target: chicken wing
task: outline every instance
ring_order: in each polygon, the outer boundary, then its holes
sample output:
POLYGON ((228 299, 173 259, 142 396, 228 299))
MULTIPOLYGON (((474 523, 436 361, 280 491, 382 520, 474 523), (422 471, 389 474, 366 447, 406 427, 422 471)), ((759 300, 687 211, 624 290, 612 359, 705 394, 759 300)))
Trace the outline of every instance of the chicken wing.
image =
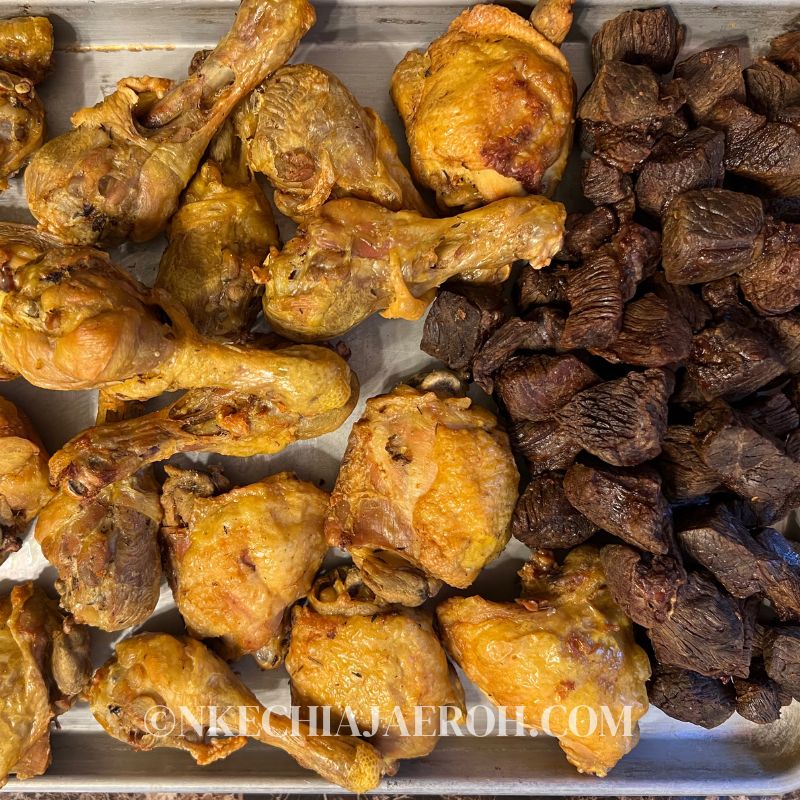
POLYGON ((498 706, 524 707, 524 725, 556 735, 569 761, 581 772, 603 776, 636 745, 639 736, 638 721, 648 709, 646 682, 651 674, 647 655, 635 644, 631 623, 614 603, 608 591, 597 548, 583 546, 570 551, 561 570, 555 570, 551 559, 544 553, 537 554, 521 571, 525 592, 516 603, 491 602, 480 597, 451 598, 438 605, 437 616, 447 650, 472 681, 498 706))
POLYGON ((187 188, 177 212, 169 223, 168 244, 160 263, 155 285, 167 291, 184 306, 191 321, 201 334, 218 337, 236 337, 251 327, 259 310, 262 288, 253 281, 252 270, 261 264, 271 248, 279 246, 279 236, 268 201, 245 162, 242 146, 229 120, 211 144, 209 155, 187 188))
POLYGON ((276 189, 274 200, 280 212, 298 221, 314 213, 328 198, 355 197, 374 202, 392 210, 412 209, 426 215, 431 215, 399 158, 396 145, 387 127, 372 109, 362 107, 336 76, 316 66, 302 64, 281 67, 244 102, 236 114, 237 129, 248 144, 249 162, 253 169, 266 175, 276 189))
POLYGON ((24 178, 29 208, 41 226, 71 243, 110 246, 126 240, 147 241, 162 231, 178 206, 179 196, 194 174, 210 140, 241 99, 290 57, 302 37, 314 23, 315 14, 308 0, 243 0, 232 29, 196 71, 180 84, 161 78, 126 78, 118 82, 116 91, 92 108, 80 110, 72 116, 73 130, 48 142, 31 161, 24 178))
POLYGON ((8 400, 0 396, 0 564, 21 546, 20 536, 52 495, 48 477, 48 455, 28 418, 8 400))
POLYGON ((327 737, 310 735, 307 724, 299 723, 294 732, 292 719, 268 711, 239 680, 225 663, 195 639, 148 632, 119 642, 114 656, 95 673, 88 695, 91 710, 97 720, 110 735, 138 750, 150 750, 157 747, 173 747, 188 751, 199 765, 204 765, 225 757, 244 746, 248 736, 285 751, 303 767, 314 770, 326 779, 354 792, 365 792, 377 786, 387 767, 371 744, 358 739, 340 736, 327 737), (224 726, 234 734, 227 738, 215 738, 208 730, 224 726))
POLYGON ((458 207, 470 208, 506 197, 528 193, 552 195, 564 171, 571 148, 574 120, 575 88, 567 60, 557 46, 571 24, 571 2, 543 0, 532 15, 533 25, 512 11, 497 5, 476 5, 456 17, 445 34, 431 44, 425 53, 410 51, 400 63, 392 76, 392 96, 406 128, 413 173, 420 183, 433 190, 442 209, 458 207))
POLYGON ((334 727, 348 716, 356 722, 360 731, 375 731, 369 740, 388 761, 426 756, 435 749, 439 736, 441 714, 457 720, 465 710, 463 689, 433 628, 430 613, 390 605, 379 601, 362 582, 357 568, 338 568, 317 580, 309 598, 310 605, 293 609, 291 640, 286 665, 291 681, 293 703, 302 707, 331 707, 334 727))
POLYGON ((502 551, 509 539, 509 524, 517 496, 519 477, 506 433, 499 429, 495 415, 464 397, 445 398, 401 384, 388 394, 368 399, 363 417, 353 426, 324 528, 330 545, 348 549, 362 573, 364 583, 382 599, 415 607, 438 590, 441 581, 463 589, 471 584, 484 566, 502 551))
POLYGON ((56 605, 38 588, 31 583, 14 587, 10 594, 0 599, 0 770, 0 787, 5 784, 10 774, 15 774, 19 780, 43 774, 50 765, 50 734, 52 721, 69 708, 88 683, 91 672, 88 631, 63 617, 56 605))
POLYGON ((307 594, 327 550, 323 527, 329 494, 289 473, 279 473, 250 485, 229 490, 229 483, 219 471, 207 473, 167 466, 167 479, 163 491, 164 524, 161 532, 168 577, 177 606, 190 632, 196 637, 218 640, 220 654, 231 661, 250 652, 263 669, 277 667, 283 660, 288 630, 286 615, 292 604, 307 594))
POLYGON ((265 284, 264 313, 274 328, 287 337, 299 340, 324 339, 344 333, 377 311, 387 318, 418 319, 434 297, 436 287, 458 274, 502 267, 518 259, 527 259, 536 269, 546 265, 562 244, 565 216, 564 207, 538 196, 503 200, 480 209, 444 219, 428 219, 413 211, 392 212, 380 206, 358 199, 333 200, 320 208, 318 214, 302 223, 297 234, 280 253, 274 249, 255 278, 265 284))

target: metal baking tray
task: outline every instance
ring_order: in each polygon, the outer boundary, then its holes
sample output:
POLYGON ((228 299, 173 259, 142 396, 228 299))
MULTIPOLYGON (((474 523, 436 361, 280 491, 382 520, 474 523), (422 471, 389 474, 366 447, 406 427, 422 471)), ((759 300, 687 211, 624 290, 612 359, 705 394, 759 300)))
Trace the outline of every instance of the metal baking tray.
MULTIPOLYGON (((445 737, 430 757, 402 763, 398 776, 384 781, 380 793, 554 795, 775 795, 800 787, 800 705, 794 703, 773 725, 757 726, 736 717, 711 732, 675 721, 653 708, 643 720, 641 742, 604 780, 580 775, 567 762, 554 740, 547 738, 445 737)), ((34 0, 25 4, 0 0, 1 15, 46 14, 55 24, 57 46, 55 71, 41 87, 51 135, 67 130, 72 111, 97 102, 122 76, 147 74, 179 78, 184 74, 194 51, 212 46, 229 27, 238 4, 234 0, 34 0)), ((200 769, 186 753, 164 749, 138 754, 103 733, 82 704, 61 718, 61 730, 53 735, 53 764, 46 775, 24 783, 10 782, 5 790, 90 791, 201 791, 297 793, 324 792, 333 788, 279 751, 254 743, 222 762, 200 769)), ((299 48, 294 60, 312 62, 336 72, 362 102, 375 108, 389 124, 403 148, 402 130, 389 98, 389 79, 394 66, 409 49, 424 46, 441 33, 465 4, 446 0, 315 0, 319 20, 299 48)), ((386 391, 400 379, 425 367, 431 360, 418 349, 422 324, 372 318, 345 338, 353 353, 351 364, 361 379, 362 401, 350 421, 338 431, 313 441, 297 443, 279 455, 243 460, 199 456, 198 460, 222 463, 232 480, 244 484, 281 469, 292 469, 304 478, 324 481, 331 489, 351 422, 360 414, 365 398, 386 391)), ((758 53, 770 38, 795 22, 800 10, 797 0, 673 0, 672 7, 688 30, 686 49, 693 50, 732 40, 758 53)), ((28 411, 51 452, 94 421, 95 393, 58 393, 35 389, 20 380, 0 385, 0 391, 28 411)), ((628 8, 656 4, 642 1, 578 0, 574 27, 564 48, 581 92, 591 77, 588 43, 601 22, 628 8)), ((12 582, 35 578, 52 587, 53 574, 30 536, 24 547, 0 568, 0 590, 7 590, 12 582)), ((472 589, 495 599, 512 595, 514 574, 527 550, 513 541, 502 558, 489 567, 472 589)), ((288 680, 283 669, 261 673, 246 659, 236 668, 266 704, 289 703, 288 680)), ((145 281, 152 277, 164 244, 159 240, 144 246, 125 246, 114 251, 113 256, 145 281)), ((30 221, 19 180, 13 180, 11 189, 0 197, 0 220, 30 221)), ((180 621, 165 586, 158 609, 144 629, 179 631, 180 621)), ((95 658, 100 664, 119 635, 95 633, 95 658)), ((561 190, 568 201, 576 184, 574 164, 561 190)), ((468 702, 483 702, 478 691, 468 685, 468 702)))

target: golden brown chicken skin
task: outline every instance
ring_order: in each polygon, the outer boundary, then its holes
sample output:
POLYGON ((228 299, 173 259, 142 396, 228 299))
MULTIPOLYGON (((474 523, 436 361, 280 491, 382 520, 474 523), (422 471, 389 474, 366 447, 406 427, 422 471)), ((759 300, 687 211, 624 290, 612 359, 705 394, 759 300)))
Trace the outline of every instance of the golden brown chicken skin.
POLYGON ((51 68, 54 45, 53 26, 48 18, 39 16, 23 16, 0 20, 0 69, 30 79, 35 85, 44 78, 51 68))
POLYGON ((285 751, 302 766, 353 792, 363 792, 376 788, 387 766, 370 744, 352 737, 311 735, 307 725, 301 722, 293 733, 291 718, 269 712, 241 682, 225 663, 197 640, 155 633, 134 636, 119 643, 114 656, 95 673, 88 695, 90 709, 101 726, 112 736, 138 750, 146 751, 158 747, 172 747, 188 751, 199 765, 205 765, 226 757, 247 744, 247 736, 285 751), (235 734, 227 738, 213 738, 207 734, 214 711, 218 720, 235 734), (202 725, 200 735, 195 735, 192 725, 202 725), (244 721, 240 719, 240 708, 246 708, 244 721))
POLYGON ((30 210, 41 226, 71 243, 110 246, 126 240, 147 241, 162 231, 178 206, 179 196, 195 173, 208 143, 240 100, 290 57, 302 37, 315 22, 314 10, 307 0, 243 0, 232 28, 194 73, 179 84, 160 78, 125 78, 118 82, 116 91, 92 108, 81 109, 72 116, 73 130, 48 142, 35 156, 25 174, 25 187, 30 210))
POLYGON ((519 478, 507 436, 492 413, 463 397, 449 398, 401 384, 388 394, 369 399, 362 417, 353 427, 332 497, 325 528, 330 544, 348 550, 361 570, 365 584, 383 599, 415 607, 434 594, 442 582, 461 588, 469 587, 486 564, 493 560, 504 548, 509 538, 509 523, 516 499, 519 478))
POLYGON ((413 211, 392 212, 376 204, 354 199, 333 200, 321 207, 316 215, 302 223, 297 233, 280 252, 273 250, 255 279, 265 283, 264 314, 275 330, 292 339, 303 341, 331 338, 347 331, 378 311, 386 318, 417 319, 424 313, 440 284, 458 275, 477 271, 492 272, 519 259, 528 260, 534 268, 544 267, 561 247, 565 217, 564 207, 539 196, 505 199, 479 209, 444 219, 428 219, 413 211))
MULTIPOLYGON (((499 5, 476 5, 458 16, 443 36, 433 42, 424 53, 410 51, 396 68, 392 80, 392 96, 406 128, 413 172, 418 182, 434 191, 441 208, 473 207, 503 198, 528 193, 552 195, 564 171, 571 148, 574 119, 575 89, 569 66, 559 48, 524 18, 499 5)), ((561 38, 572 19, 568 4, 560 10, 549 0, 547 14, 533 12, 545 34, 561 38)))
POLYGON ((597 549, 587 545, 571 551, 559 571, 543 553, 535 557, 521 572, 525 586, 523 598, 513 603, 492 602, 479 597, 451 598, 438 605, 437 616, 447 650, 466 674, 497 706, 524 707, 524 725, 556 735, 569 761, 580 771, 604 777, 639 741, 638 721, 648 709, 646 682, 651 674, 647 655, 635 644, 631 623, 611 599, 597 549), (580 707, 594 708, 598 722, 593 732, 588 713, 580 707), (626 733, 623 720, 628 708, 631 729, 626 733), (569 715, 577 708, 575 726, 569 725, 569 715), (605 708, 613 719, 601 725, 605 708))
POLYGON ((441 715, 457 720, 464 711, 463 690, 433 629, 431 615, 427 612, 390 605, 378 600, 362 582, 357 568, 336 568, 318 580, 309 598, 309 605, 294 608, 291 641, 286 664, 290 676, 293 703, 302 707, 331 707, 333 729, 346 717, 348 708, 361 731, 376 731, 369 739, 388 761, 426 756, 435 748, 439 737, 441 715), (397 718, 399 713, 405 725, 406 731, 397 718))
POLYGON ((50 738, 51 726, 56 717, 67 710, 87 685, 91 674, 88 631, 64 618, 54 601, 50 600, 38 587, 30 583, 14 587, 9 595, 0 598, 0 730, 0 786, 4 785, 12 773, 20 780, 44 774, 51 761, 50 738))
POLYGON ((0 396, 0 564, 21 546, 20 536, 52 495, 48 477, 48 455, 39 437, 28 418, 8 400, 0 396))
POLYGON ((7 178, 17 172, 42 145, 45 134, 45 110, 31 80, 13 73, 0 70, 0 191, 8 187, 7 178))
POLYGON ((399 157, 396 145, 387 127, 373 110, 362 106, 336 76, 321 68, 307 64, 281 67, 245 101, 235 114, 237 129, 248 145, 249 163, 253 169, 264 174, 276 189, 274 200, 280 212, 298 221, 312 214, 329 199, 351 197, 369 200, 392 210, 410 209, 430 214, 399 157))
POLYGON ((287 472, 273 475, 251 485, 230 489, 228 482, 220 472, 206 473, 167 466, 167 479, 163 491, 164 523, 161 534, 170 585, 178 608, 191 634, 199 638, 214 639, 222 656, 232 660, 250 652, 262 668, 273 668, 282 663, 288 630, 287 613, 292 604, 307 594, 328 548, 322 528, 329 494, 287 472))

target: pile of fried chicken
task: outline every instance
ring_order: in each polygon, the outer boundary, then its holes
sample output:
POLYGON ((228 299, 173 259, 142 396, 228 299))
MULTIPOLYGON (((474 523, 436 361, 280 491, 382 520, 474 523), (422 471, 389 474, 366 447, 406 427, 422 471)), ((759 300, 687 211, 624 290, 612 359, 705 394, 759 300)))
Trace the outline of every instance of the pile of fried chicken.
POLYGON ((232 28, 212 51, 197 54, 184 81, 125 76, 102 102, 72 114, 72 130, 43 143, 43 108, 33 86, 47 74, 54 42, 48 20, 21 18, 0 25, 0 180, 23 166, 26 198, 39 227, 0 222, 0 379, 23 379, 43 391, 97 390, 97 423, 49 455, 24 411, 0 397, 0 558, 12 557, 35 517, 35 538, 57 574, 54 599, 33 583, 17 585, 1 602, 0 782, 42 774, 50 762, 49 738, 54 719, 83 698, 104 730, 134 748, 180 747, 202 765, 224 758, 254 738, 285 751, 304 767, 356 793, 373 789, 405 759, 427 756, 438 743, 440 718, 408 737, 396 726, 395 708, 440 707, 456 722, 466 711, 457 665, 496 704, 523 706, 525 726, 541 730, 546 707, 557 704, 566 714, 553 728, 566 757, 579 771, 603 776, 634 746, 647 702, 648 659, 607 589, 598 550, 582 546, 559 564, 547 551, 536 551, 523 569, 519 599, 501 603, 461 593, 436 602, 444 586, 465 591, 506 546, 520 478, 506 433, 493 412, 470 401, 458 376, 442 371, 414 377, 367 401, 352 430, 333 492, 283 471, 246 486, 234 486, 219 467, 159 465, 180 452, 260 457, 340 428, 355 410, 360 385, 340 349, 326 343, 374 314, 411 321, 421 317, 445 280, 497 285, 519 260, 543 268, 563 245, 565 210, 552 197, 571 152, 576 90, 560 46, 571 24, 571 0, 541 0, 528 19, 497 5, 477 5, 464 12, 423 52, 409 52, 393 73, 391 92, 408 136, 412 171, 405 168, 389 128, 330 72, 308 64, 286 64, 316 18, 309 0, 243 0, 232 28), (264 708, 229 665, 249 654, 263 670, 286 665, 295 706, 326 706, 367 726, 376 708, 382 724, 376 736, 320 735, 264 708), (91 671, 90 629, 129 633, 152 616, 165 578, 185 624, 185 636, 139 632, 121 639, 109 661, 91 671), (168 240, 153 287, 140 284, 102 248, 151 240, 163 231, 168 240), (573 708, 587 706, 632 707, 633 728, 577 738, 565 721, 573 708), (156 735, 148 724, 150 710, 197 714, 206 735, 156 735), (282 243, 259 175, 267 178, 277 210, 297 223, 296 235, 282 243), (228 737, 210 729, 209 707, 231 708, 228 737), (346 551, 351 561, 322 569, 331 547, 346 551), (145 403, 167 392, 181 392, 156 410, 145 403), (272 333, 253 330, 261 307, 272 333), (238 707, 253 715, 243 727, 238 707))

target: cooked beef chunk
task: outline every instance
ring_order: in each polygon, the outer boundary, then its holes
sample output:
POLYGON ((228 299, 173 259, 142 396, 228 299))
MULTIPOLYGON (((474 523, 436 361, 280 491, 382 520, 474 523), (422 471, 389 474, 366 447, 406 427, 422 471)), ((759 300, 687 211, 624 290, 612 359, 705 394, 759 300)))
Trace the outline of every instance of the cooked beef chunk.
POLYGON ((727 148, 725 165, 727 170, 734 174, 759 184, 773 194, 785 197, 800 196, 800 129, 791 125, 775 122, 766 125, 731 144, 727 148))
POLYGON ((693 332, 697 332, 703 329, 712 317, 711 309, 696 293, 686 286, 673 284, 668 281, 663 273, 659 273, 652 277, 651 285, 654 294, 663 300, 672 308, 678 311, 689 324, 693 332))
POLYGON ((540 422, 525 422, 513 424, 510 430, 512 449, 526 460, 532 475, 538 475, 555 470, 563 470, 572 464, 581 449, 581 445, 577 443, 569 430, 559 420, 550 419, 540 422))
POLYGON ((786 372, 784 364, 765 336, 757 331, 748 329, 731 321, 726 321, 704 330, 694 336, 690 357, 686 367, 688 377, 706 400, 722 397, 731 400, 741 399, 786 372))
POLYGON ((653 275, 661 259, 661 239, 660 234, 640 224, 628 222, 623 224, 612 239, 611 246, 617 255, 621 268, 621 281, 623 301, 627 302, 633 298, 640 282, 653 275))
POLYGON ((770 601, 775 612, 780 619, 797 621, 800 617, 800 555, 794 545, 775 529, 767 528, 760 532, 757 538, 758 545, 764 550, 765 556, 759 561, 760 581, 763 592, 770 601))
POLYGON ((800 74, 800 31, 791 31, 778 36, 772 40, 770 50, 768 55, 769 59, 775 62, 792 74, 800 74))
POLYGON ((532 549, 554 549, 574 547, 590 538, 597 528, 594 524, 573 507, 567 499, 563 486, 563 475, 559 473, 548 473, 533 478, 518 500, 512 519, 511 532, 519 540, 532 549))
POLYGON ((539 351, 558 348, 564 325, 564 315, 554 309, 543 307, 531 311, 525 319, 511 318, 492 334, 478 352, 473 361, 473 377, 476 383, 490 395, 494 389, 493 375, 502 367, 506 360, 518 350, 539 351))
POLYGON ((777 392, 755 398, 740 409, 759 426, 767 430, 770 434, 778 439, 783 439, 792 431, 800 426, 800 415, 794 404, 784 392, 777 392))
POLYGON ((754 661, 750 675, 747 679, 736 678, 733 682, 736 695, 736 710, 743 718, 758 724, 766 724, 774 722, 780 718, 782 706, 787 705, 791 700, 791 696, 766 674, 763 664, 754 661))
POLYGON ((652 553, 665 554, 669 552, 669 506, 661 491, 660 475, 652 467, 642 466, 633 471, 611 467, 591 466, 576 462, 567 471, 564 478, 564 491, 569 502, 579 511, 599 527, 617 536, 630 544, 652 553))
POLYGON ((647 294, 625 306, 621 332, 609 347, 602 349, 592 349, 593 353, 612 363, 626 363, 633 366, 658 367, 677 363, 687 358, 692 346, 692 329, 679 310, 653 294, 647 294))
POLYGON ((753 132, 763 127, 767 122, 766 117, 758 114, 747 106, 731 97, 726 97, 715 104, 705 117, 704 124, 711 129, 723 131, 725 135, 726 151, 737 144, 753 132))
POLYGON ((672 615, 666 620, 653 626, 649 632, 657 660, 662 664, 679 667, 711 677, 737 676, 748 677, 751 658, 755 610, 752 605, 739 602, 722 592, 711 579, 700 573, 690 573, 685 584, 679 588, 672 615))
POLYGON ((764 334, 789 373, 793 375, 800 373, 800 315, 796 311, 779 316, 768 317, 761 322, 760 329, 764 334))
POLYGON ((595 73, 606 61, 622 61, 634 64, 644 64, 658 73, 666 73, 671 70, 684 39, 685 30, 677 21, 669 9, 662 7, 643 10, 627 11, 606 22, 592 37, 592 60, 595 73))
POLYGON ((631 178, 616 167, 596 156, 592 156, 583 163, 582 176, 582 193, 592 203, 597 206, 622 202, 633 196, 633 187, 631 178))
POLYGON ((593 82, 579 103, 577 115, 581 123, 581 142, 585 150, 601 157, 624 172, 630 172, 647 158, 665 122, 685 101, 680 91, 670 96, 671 87, 663 93, 655 75, 648 67, 627 64, 620 61, 609 61, 601 66, 593 82))
POLYGON ((541 269, 535 269, 527 264, 521 271, 517 285, 517 304, 524 313, 534 306, 544 306, 552 304, 567 304, 566 284, 570 268, 562 265, 554 265, 541 269))
POLYGON ((783 115, 785 109, 800 102, 800 80, 787 73, 774 64, 764 59, 760 59, 744 70, 744 74, 749 105, 772 121, 787 121, 783 115))
POLYGON ((502 293, 494 287, 479 287, 462 284, 446 284, 440 291, 429 312, 425 322, 420 347, 423 351, 445 363, 450 369, 465 370, 469 368, 476 353, 492 331, 500 325, 504 318, 502 293))
POLYGON ((772 554, 780 559, 793 568, 800 568, 800 546, 796 543, 789 540, 778 531, 772 528, 765 528, 756 537, 759 544, 772 554))
POLYGON ((584 256, 596 250, 617 232, 617 222, 615 216, 609 208, 600 206, 585 214, 578 213, 569 215, 566 222, 566 229, 563 249, 561 255, 563 260, 578 260, 584 256))
POLYGON ((631 372, 623 378, 603 383, 579 393, 563 407, 557 416, 563 423, 564 427, 585 450, 610 464, 617 466, 636 466, 660 454, 662 437, 666 429, 667 413, 667 402, 674 386, 673 375, 663 370, 649 369, 642 373, 631 372))
POLYGON ((752 311, 741 299, 739 289, 739 282, 737 276, 729 276, 702 285, 701 293, 704 301, 712 311, 713 318, 718 321, 731 321, 743 327, 753 327, 754 319, 752 311))
POLYGON ((724 174, 725 137, 723 132, 701 127, 688 133, 668 147, 662 148, 644 163, 636 181, 636 198, 640 208, 655 216, 661 216, 675 196, 689 190, 722 186, 724 174))
POLYGON ((559 409, 578 392, 598 383, 600 379, 591 369, 578 359, 571 355, 557 356, 540 355, 515 357, 506 362, 495 379, 495 388, 513 421, 542 421, 559 409))
POLYGON ((715 728, 727 720, 736 711, 736 694, 732 683, 709 677, 687 670, 657 665, 649 686, 649 698, 651 703, 670 717, 709 729, 715 728))
POLYGON ((761 200, 752 196, 718 188, 692 190, 676 197, 670 205, 665 215, 663 233, 663 264, 668 281, 678 284, 690 284, 711 281, 731 275, 751 265, 760 253, 763 245, 764 214, 761 200))
POLYGON ((664 494, 672 501, 683 501, 701 498, 717 489, 721 483, 717 473, 709 469, 701 458, 697 448, 693 428, 689 426, 671 425, 667 429, 662 441, 662 451, 657 465, 661 474, 664 494))
POLYGON ((631 620, 646 628, 665 621, 672 612, 679 588, 686 580, 687 576, 682 564, 674 555, 656 555, 641 552, 629 546, 612 544, 601 549, 601 558, 609 590, 616 603, 631 620))
POLYGON ((790 693, 795 698, 800 698, 800 626, 780 626, 769 631, 765 638, 763 655, 766 671, 769 677, 790 693))
POLYGON ((800 304, 800 226, 781 222, 767 221, 764 248, 752 265, 739 272, 739 280, 742 291, 748 302, 761 314, 774 315, 787 313, 800 304))
POLYGON ((674 71, 675 78, 682 79, 689 107, 697 123, 704 123, 706 116, 720 99, 730 97, 745 103, 745 87, 738 47, 731 45, 721 47, 711 48, 695 54, 677 64, 674 71))
POLYGON ((785 451, 788 456, 794 460, 800 462, 800 430, 795 430, 788 437, 785 446, 785 451))

